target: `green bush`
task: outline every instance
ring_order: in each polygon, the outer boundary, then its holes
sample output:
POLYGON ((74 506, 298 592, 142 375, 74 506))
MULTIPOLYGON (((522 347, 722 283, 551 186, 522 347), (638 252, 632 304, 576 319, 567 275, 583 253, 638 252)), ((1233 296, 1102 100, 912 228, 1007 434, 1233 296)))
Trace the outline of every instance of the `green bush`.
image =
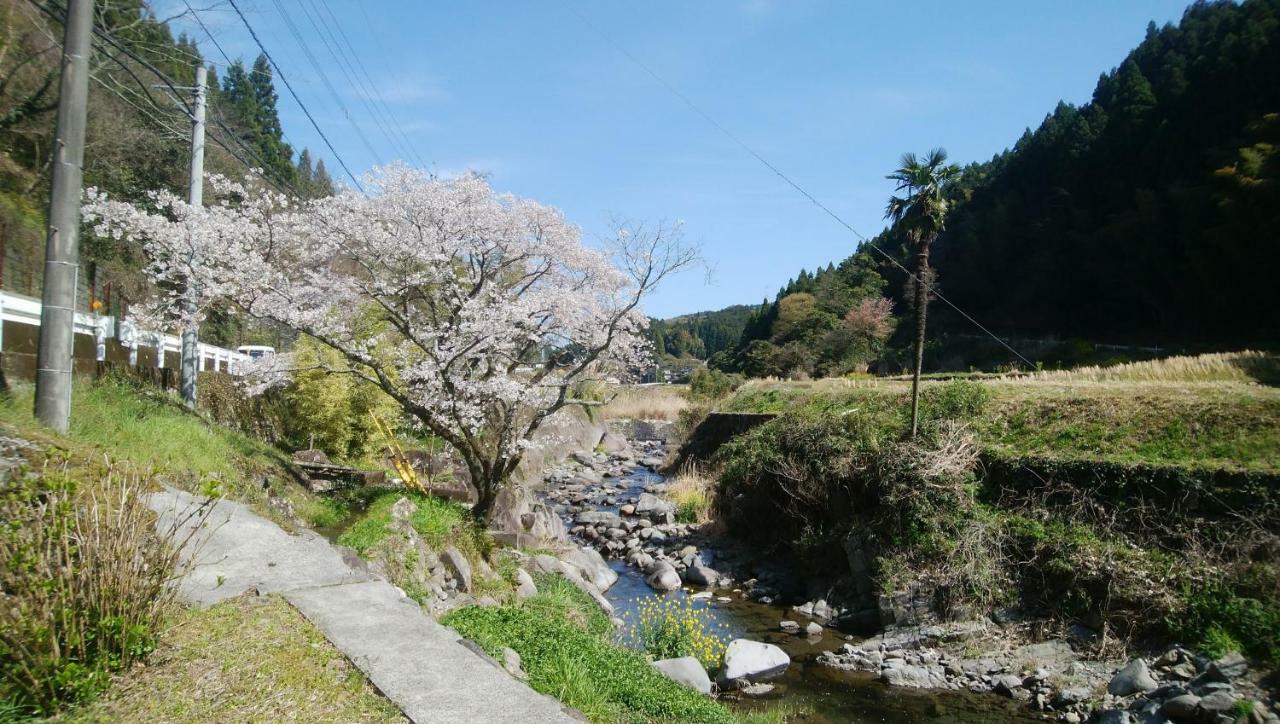
POLYGON ((712 401, 721 399, 735 390, 743 384, 745 380, 741 375, 703 367, 699 367, 692 374, 689 385, 689 395, 691 399, 712 401))
POLYGON ((536 690, 556 697, 566 704, 582 711, 594 722, 630 721, 727 723, 733 719, 722 705, 670 680, 653 668, 643 654, 610 642, 609 631, 580 623, 580 619, 599 620, 585 610, 598 607, 580 591, 558 588, 548 594, 547 578, 540 578, 538 595, 519 605, 502 607, 470 607, 452 611, 441 620, 500 660, 503 647, 513 648, 520 656, 531 686, 536 690))
POLYGON ((851 516, 874 502, 867 499, 866 474, 874 454, 886 442, 882 428, 857 411, 838 415, 819 405, 809 405, 784 414, 729 441, 716 454, 715 461, 721 468, 720 511, 734 533, 765 545, 786 547, 798 543, 807 531, 852 523, 851 516))
POLYGON ((926 386, 921 393, 922 418, 933 421, 952 420, 961 421, 976 418, 984 411, 992 396, 990 389, 982 384, 971 380, 955 379, 938 386, 926 386))
POLYGON ((1219 656, 1236 648, 1272 665, 1280 664, 1280 602, 1275 595, 1275 566, 1257 564, 1244 572, 1215 581, 1188 588, 1184 591, 1185 610, 1179 615, 1170 619, 1171 633, 1199 645, 1208 655, 1219 656), (1269 581, 1261 580, 1267 576, 1273 576, 1269 581))
POLYGON ((385 442, 372 421, 371 414, 377 414, 394 427, 400 416, 400 407, 376 386, 349 373, 349 366, 338 352, 305 335, 299 339, 294 351, 294 366, 299 369, 284 395, 288 408, 287 440, 294 448, 316 447, 337 460, 358 461, 365 459, 383 446, 385 442))
POLYGON ((629 633, 632 640, 656 660, 694 656, 709 670, 720 666, 727 644, 723 632, 715 629, 724 628, 726 624, 717 624, 706 608, 699 608, 691 599, 666 599, 655 596, 642 602, 631 620, 629 633))

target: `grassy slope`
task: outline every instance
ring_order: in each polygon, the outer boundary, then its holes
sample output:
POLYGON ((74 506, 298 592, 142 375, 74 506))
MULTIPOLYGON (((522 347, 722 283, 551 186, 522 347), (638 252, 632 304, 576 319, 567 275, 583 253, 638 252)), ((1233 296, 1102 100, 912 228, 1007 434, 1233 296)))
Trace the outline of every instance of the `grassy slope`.
POLYGON ((288 528, 292 524, 267 504, 269 493, 287 499, 302 518, 315 523, 330 513, 330 505, 300 487, 286 455, 260 440, 210 423, 186 410, 170 396, 123 381, 105 380, 91 383, 86 380, 74 387, 70 431, 62 437, 37 424, 32 413, 33 386, 26 383, 13 383, 9 398, 0 402, 0 424, 33 441, 47 443, 65 451, 72 463, 109 458, 161 475, 167 482, 186 489, 217 492, 243 502, 288 528))
MULTIPOLYGON (((992 395, 984 414, 970 423, 982 447, 1013 456, 1033 455, 1061 459, 1096 459, 1124 463, 1141 463, 1280 472, 1280 388, 1235 381, 1207 381, 1137 380, 1097 381, 1054 375, 978 382, 992 395)), ((814 382, 751 382, 741 388, 723 407, 733 411, 780 412, 800 404, 829 404, 834 410, 869 409, 882 415, 886 425, 905 425, 909 382, 823 380, 814 382)), ((943 389, 944 382, 924 382, 924 394, 943 389)))
MULTIPOLYGON (((73 712, 72 719, 94 721, 213 720, 273 720, 293 711, 314 711, 313 720, 384 720, 397 718, 395 708, 371 691, 363 677, 346 663, 329 663, 333 657, 319 659, 327 645, 318 631, 280 600, 263 607, 241 601, 204 611, 175 612, 174 626, 160 636, 159 673, 147 668, 120 678, 102 704, 73 712)), ((61 436, 37 424, 32 414, 32 386, 24 383, 13 384, 9 398, 0 400, 0 428, 48 449, 46 464, 64 466, 68 476, 92 484, 103 458, 150 472, 181 488, 222 494, 242 501, 287 527, 292 523, 267 503, 268 491, 289 501, 303 518, 313 520, 332 513, 330 504, 305 490, 295 481, 287 459, 281 452, 251 437, 206 422, 163 394, 120 381, 82 382, 74 387, 69 434, 61 436)))
POLYGON ((260 721, 306 721, 381 722, 404 721, 398 709, 374 689, 359 671, 289 604, 281 598, 242 596, 203 610, 180 611, 162 635, 160 647, 149 658, 146 666, 121 677, 104 697, 61 718, 65 722, 260 721))
POLYGON ((643 654, 611 642, 613 628, 605 615, 591 599, 562 578, 538 575, 539 594, 516 605, 489 608, 471 607, 452 612, 441 621, 482 646, 489 654, 502 661, 502 649, 509 646, 519 654, 532 687, 584 712, 593 722, 659 721, 664 722, 730 722, 729 712, 719 704, 669 680, 652 668, 643 654))

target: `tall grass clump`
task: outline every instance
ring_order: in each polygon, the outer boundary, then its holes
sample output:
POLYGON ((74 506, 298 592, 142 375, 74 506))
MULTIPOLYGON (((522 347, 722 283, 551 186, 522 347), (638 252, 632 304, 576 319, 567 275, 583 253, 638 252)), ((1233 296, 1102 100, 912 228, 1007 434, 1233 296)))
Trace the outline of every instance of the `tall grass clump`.
MULTIPOLYGON (((157 533, 154 514, 146 507, 147 479, 135 473, 106 469, 100 479, 82 484, 62 473, 12 476, 0 489, 0 587, 0 699, 31 715, 56 713, 71 703, 87 700, 105 688, 111 675, 152 651, 161 621, 176 592, 169 582, 175 571, 181 572, 179 551, 189 533, 177 539, 182 520, 169 530, 157 533)), ((207 508, 196 509, 191 516, 207 516, 207 508)))
POLYGON ((663 494, 665 498, 675 505, 678 522, 702 524, 710 522, 713 518, 715 503, 715 476, 706 474, 695 462, 684 466, 671 482, 667 486, 663 494))
POLYGON ((1247 351, 1171 357, 1109 366, 1089 366, 1069 370, 1041 372, 1034 375, 1034 379, 1057 381, 1128 382, 1232 382, 1274 384, 1280 381, 1280 357, 1265 352, 1245 350, 1247 351))
POLYGON ((635 419, 675 421, 682 410, 689 408, 689 402, 682 387, 669 385, 638 386, 609 388, 607 402, 602 408, 602 416, 606 419, 635 419))

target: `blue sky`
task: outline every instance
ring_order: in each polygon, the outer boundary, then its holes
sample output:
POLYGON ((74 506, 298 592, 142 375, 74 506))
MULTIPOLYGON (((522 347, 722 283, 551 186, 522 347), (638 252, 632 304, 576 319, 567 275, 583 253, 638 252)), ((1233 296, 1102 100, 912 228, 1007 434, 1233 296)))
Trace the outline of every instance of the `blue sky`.
MULTIPOLYGON (((649 313, 662 317, 770 298, 798 269, 821 266, 849 255, 858 241, 710 125, 617 49, 623 47, 868 237, 878 232, 891 184, 884 178, 904 151, 944 146, 956 162, 987 160, 1041 120, 1059 100, 1086 102, 1097 79, 1142 39, 1148 20, 1177 22, 1184 0, 1045 0, 869 2, 826 0, 525 0, 456 2, 393 0, 237 0, 343 159, 359 174, 378 163, 346 116, 348 112, 383 162, 398 158, 401 132, 424 162, 441 174, 473 169, 489 173, 495 187, 560 207, 591 238, 607 233, 610 218, 683 220, 687 238, 701 244, 713 274, 688 273, 672 280, 647 303, 649 313), (325 1, 363 62, 397 129, 385 134, 311 25, 325 1), (299 30, 347 110, 340 108, 290 32, 280 6, 299 30)), ((203 19, 229 54, 252 60, 258 51, 229 7, 191 0, 203 19)), ((294 147, 308 146, 338 176, 341 169, 278 81, 283 126, 294 147)), ((215 62, 223 59, 193 22, 178 20, 215 62)), ((160 16, 177 13, 182 2, 156 0, 160 16)))

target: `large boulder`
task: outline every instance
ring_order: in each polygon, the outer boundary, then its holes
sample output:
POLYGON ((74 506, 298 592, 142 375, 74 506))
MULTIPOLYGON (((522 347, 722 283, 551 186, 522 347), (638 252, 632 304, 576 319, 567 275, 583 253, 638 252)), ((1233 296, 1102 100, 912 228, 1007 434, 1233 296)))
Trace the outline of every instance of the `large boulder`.
POLYGON ((1187 693, 1165 700, 1161 706, 1161 713, 1168 718, 1176 722, 1193 722, 1199 720, 1199 705, 1202 698, 1192 693, 1187 693))
POLYGON ((544 547, 550 544, 561 544, 568 541, 568 535, 562 519, 543 502, 535 500, 524 487, 507 486, 497 493, 489 517, 489 529, 496 539, 513 546, 526 547, 544 547))
POLYGON ((1209 665, 1208 672, 1209 678, 1222 682, 1228 682, 1245 674, 1248 670, 1248 663, 1244 656, 1238 652, 1232 652, 1214 661, 1209 665))
POLYGON ((718 584, 720 576, 718 572, 698 562, 688 567, 684 573, 684 581, 692 585, 707 587, 712 587, 718 584))
POLYGON ((728 646, 724 655, 724 666, 720 676, 721 681, 729 687, 736 687, 746 683, 753 683, 774 678, 785 672, 791 662, 788 656, 781 648, 774 645, 745 639, 735 639, 728 646))
POLYGON ((1114 675, 1107 687, 1108 693, 1117 696, 1123 697, 1154 690, 1159 686, 1151 675, 1145 661, 1141 659, 1134 659, 1114 675))
POLYGON ((518 568, 515 575, 516 581, 516 592, 517 598, 522 599, 530 598, 537 595, 538 591, 535 583, 532 577, 527 571, 522 568, 518 568))
POLYGON ((655 661, 650 664, 665 676, 682 685, 706 695, 711 693, 712 683, 706 671, 696 657, 682 657, 655 661))
POLYGON ((658 591, 671 591, 681 588, 681 579, 675 568, 669 563, 665 561, 658 561, 651 567, 645 580, 648 585, 658 591))
POLYGON ((609 431, 602 436, 600 443, 600 447, 607 453, 614 455, 629 449, 629 444, 624 436, 615 432, 609 431))
POLYGON ((618 575, 606 562, 599 552, 591 548, 581 546, 568 550, 558 556, 563 562, 577 567, 585 578, 589 580, 601 591, 607 591, 618 579, 618 575))
POLYGON ((635 505, 635 515, 657 521, 670 522, 669 518, 673 518, 675 511, 675 505, 651 493, 642 493, 635 505))

